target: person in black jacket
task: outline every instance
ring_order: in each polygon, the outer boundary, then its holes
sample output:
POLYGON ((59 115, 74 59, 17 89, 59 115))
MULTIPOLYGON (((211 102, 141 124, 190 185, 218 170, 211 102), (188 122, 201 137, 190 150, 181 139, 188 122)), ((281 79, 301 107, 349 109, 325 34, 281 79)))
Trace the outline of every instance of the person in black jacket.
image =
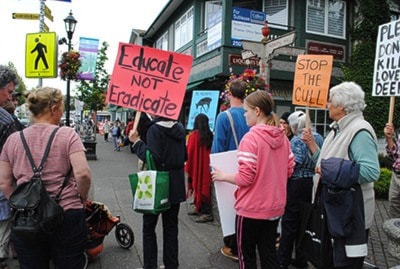
MULTIPOLYGON (((146 149, 150 150, 158 171, 168 171, 170 179, 170 194, 169 196, 171 207, 170 209, 162 213, 163 237, 163 261, 166 269, 176 269, 179 267, 178 252, 178 216, 180 208, 180 203, 186 201, 185 185, 184 164, 187 159, 186 144, 186 133, 183 125, 176 121, 161 117, 155 117, 151 122, 147 131, 146 139, 147 143, 141 140, 137 132, 133 130, 128 137, 133 144, 132 147, 134 153, 142 160, 146 161, 146 149)), ((154 269, 158 268, 158 258, 157 239, 155 231, 158 220, 160 214, 143 214, 143 242, 144 268, 149 269, 154 269)))

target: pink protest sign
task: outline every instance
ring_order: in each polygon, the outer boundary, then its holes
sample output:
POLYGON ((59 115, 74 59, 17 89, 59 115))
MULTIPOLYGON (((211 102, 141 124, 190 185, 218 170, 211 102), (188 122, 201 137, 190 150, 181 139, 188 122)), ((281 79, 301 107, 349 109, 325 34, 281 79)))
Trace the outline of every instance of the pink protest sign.
POLYGON ((190 74, 192 63, 192 57, 188 55, 130 44, 120 43, 113 71, 108 88, 106 102, 120 106, 134 109, 135 110, 169 118, 176 120, 179 116, 187 84, 190 74))

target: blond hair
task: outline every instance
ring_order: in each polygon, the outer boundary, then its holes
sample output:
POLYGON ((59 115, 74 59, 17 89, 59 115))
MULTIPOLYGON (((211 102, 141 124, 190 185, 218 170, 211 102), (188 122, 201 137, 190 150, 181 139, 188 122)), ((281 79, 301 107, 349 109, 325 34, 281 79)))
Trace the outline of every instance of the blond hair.
POLYGON ((40 87, 36 89, 28 92, 25 95, 28 107, 33 116, 35 117, 39 115, 45 114, 50 111, 51 106, 55 105, 59 106, 63 106, 63 95, 61 90, 55 88, 49 87, 40 87))

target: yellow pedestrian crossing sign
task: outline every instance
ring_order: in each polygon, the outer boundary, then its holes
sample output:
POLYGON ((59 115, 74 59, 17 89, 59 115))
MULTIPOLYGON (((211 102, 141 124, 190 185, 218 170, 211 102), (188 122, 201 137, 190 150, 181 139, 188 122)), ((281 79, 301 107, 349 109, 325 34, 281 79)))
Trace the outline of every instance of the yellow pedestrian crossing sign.
POLYGON ((26 35, 25 64, 25 76, 28 78, 53 78, 57 77, 57 40, 55 32, 42 32, 38 33, 30 33, 26 35))

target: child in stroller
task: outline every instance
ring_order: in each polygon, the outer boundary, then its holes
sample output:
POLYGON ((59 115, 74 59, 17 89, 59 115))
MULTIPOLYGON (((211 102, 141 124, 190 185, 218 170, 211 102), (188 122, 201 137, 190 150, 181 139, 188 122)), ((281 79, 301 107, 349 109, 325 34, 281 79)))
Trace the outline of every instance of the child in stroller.
POLYGON ((133 245, 134 241, 134 235, 132 230, 130 226, 124 223, 120 222, 120 216, 113 216, 106 206, 102 203, 87 200, 85 209, 86 215, 86 219, 88 226, 89 234, 88 241, 86 249, 86 253, 88 257, 89 261, 93 261, 102 251, 104 247, 103 242, 106 235, 116 226, 115 234, 117 242, 121 247, 125 249, 129 249, 133 245))

